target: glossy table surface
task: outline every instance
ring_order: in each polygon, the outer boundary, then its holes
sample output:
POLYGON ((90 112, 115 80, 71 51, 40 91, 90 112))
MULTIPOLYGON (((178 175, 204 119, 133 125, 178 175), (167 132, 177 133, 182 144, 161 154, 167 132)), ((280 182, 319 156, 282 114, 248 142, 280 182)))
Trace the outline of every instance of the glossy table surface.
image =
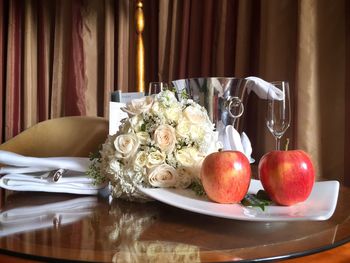
POLYGON ((346 243, 350 240, 350 188, 341 186, 336 211, 330 219, 325 221, 265 222, 252 222, 224 219, 193 213, 166 205, 159 202, 135 203, 98 197, 42 193, 20 193, 2 192, 0 224, 0 253, 35 260, 89 261, 108 262, 143 262, 147 260, 153 262, 182 262, 250 260, 268 260, 302 256, 321 251, 346 243))

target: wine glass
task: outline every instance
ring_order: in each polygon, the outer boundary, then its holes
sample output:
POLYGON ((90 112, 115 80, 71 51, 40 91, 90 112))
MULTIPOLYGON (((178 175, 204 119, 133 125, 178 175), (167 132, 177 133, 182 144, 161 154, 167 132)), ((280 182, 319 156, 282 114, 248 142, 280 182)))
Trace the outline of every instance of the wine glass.
POLYGON ((160 92, 168 89, 169 88, 167 83, 165 82, 150 82, 149 85, 148 95, 151 95, 160 93, 160 92))
POLYGON ((291 114, 290 103, 289 83, 286 81, 279 81, 270 83, 275 86, 278 90, 269 89, 268 93, 267 104, 266 120, 266 124, 269 130, 275 138, 276 142, 276 150, 280 150, 280 140, 283 135, 290 125, 291 114))

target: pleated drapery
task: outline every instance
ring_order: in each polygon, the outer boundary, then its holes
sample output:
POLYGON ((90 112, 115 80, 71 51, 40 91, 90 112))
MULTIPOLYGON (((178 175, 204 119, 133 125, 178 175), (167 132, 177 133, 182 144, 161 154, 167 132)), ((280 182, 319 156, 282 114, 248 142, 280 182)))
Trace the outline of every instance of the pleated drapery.
MULTIPOLYGON (((5 54, 4 50, 5 46, 4 42, 5 38, 4 35, 4 29, 5 27, 3 19, 0 19, 0 128, 1 126, 0 133, 0 139, 1 143, 3 141, 3 137, 5 126, 3 114, 4 114, 5 91, 4 83, 5 67, 5 57, 4 59, 5 54)), ((0 3, 0 17, 4 18, 4 4, 2 0, 0 3)))
POLYGON ((299 8, 299 30, 297 46, 298 52, 296 59, 296 86, 297 96, 296 100, 297 118, 297 144, 299 148, 305 149, 313 156, 319 169, 319 174, 333 178, 344 174, 344 150, 350 146, 345 144, 345 123, 350 116, 345 114, 346 103, 344 99, 346 90, 350 88, 345 82, 348 71, 345 66, 346 60, 346 32, 345 21, 350 18, 350 12, 346 12, 345 5, 347 1, 334 1, 330 4, 326 1, 301 1, 299 8))
POLYGON ((122 32, 123 25, 128 25, 133 6, 129 0, 117 1, 109 0, 101 1, 65 0, 49 1, 41 0, 35 1, 31 0, 19 1, 0 1, 0 60, 0 89, 1 99, 0 103, 1 141, 7 140, 36 123, 47 119, 73 115, 108 116, 108 104, 111 92, 117 89, 128 90, 128 83, 133 77, 129 76, 128 59, 129 52, 133 52, 133 44, 129 45, 129 32, 122 32), (121 53, 120 58, 123 62, 117 62, 121 53))
MULTIPOLYGON (((257 76, 269 81, 289 80, 293 105, 292 123, 283 139, 290 138, 292 148, 302 149, 310 153, 316 166, 318 177, 350 181, 350 140, 348 135, 350 131, 349 53, 350 3, 345 0, 263 0, 144 0, 145 24, 144 37, 146 60, 146 81, 168 81, 181 78, 213 76, 242 77, 257 76)), ((135 26, 134 17, 135 1, 121 0, 60 0, 54 1, 36 0, 0 1, 0 135, 1 141, 8 140, 23 130, 42 120, 72 115, 108 116, 108 103, 111 91, 119 89, 123 91, 135 91, 135 26)), ((245 119, 245 130, 252 141, 254 158, 258 160, 264 153, 273 149, 274 141, 265 124, 265 102, 250 94, 245 119)))

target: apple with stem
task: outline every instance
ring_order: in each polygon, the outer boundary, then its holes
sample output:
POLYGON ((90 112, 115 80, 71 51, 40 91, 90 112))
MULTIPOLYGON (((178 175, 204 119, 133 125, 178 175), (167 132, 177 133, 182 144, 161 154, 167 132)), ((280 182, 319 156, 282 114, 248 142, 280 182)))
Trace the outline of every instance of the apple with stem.
POLYGON ((251 169, 250 164, 246 156, 242 153, 238 151, 219 151, 221 152, 216 152, 209 155, 203 160, 200 175, 204 190, 209 198, 214 201, 220 203, 238 203, 244 198, 249 188, 251 177, 251 169))
POLYGON ((259 177, 264 189, 271 199, 271 200, 280 205, 289 206, 306 200, 309 196, 312 190, 315 180, 315 172, 313 164, 308 154, 301 150, 287 150, 283 151, 273 151, 266 154, 260 160, 258 169, 259 171, 259 177))

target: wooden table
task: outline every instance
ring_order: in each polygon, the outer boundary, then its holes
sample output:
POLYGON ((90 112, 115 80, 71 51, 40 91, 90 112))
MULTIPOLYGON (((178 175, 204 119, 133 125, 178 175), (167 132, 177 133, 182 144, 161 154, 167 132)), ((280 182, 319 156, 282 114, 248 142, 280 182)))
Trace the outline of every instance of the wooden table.
POLYGON ((0 261, 12 262, 37 261, 64 261, 133 262, 150 260, 152 262, 212 262, 242 260, 272 260, 294 258, 285 262, 309 262, 314 259, 318 262, 333 262, 338 259, 342 262, 349 260, 350 220, 350 188, 342 186, 340 192, 336 210, 331 219, 324 221, 270 222, 249 222, 211 217, 186 211, 157 202, 151 202, 142 204, 104 198, 84 197, 62 194, 32 193, 6 193, 2 200, 0 231, 0 261))

